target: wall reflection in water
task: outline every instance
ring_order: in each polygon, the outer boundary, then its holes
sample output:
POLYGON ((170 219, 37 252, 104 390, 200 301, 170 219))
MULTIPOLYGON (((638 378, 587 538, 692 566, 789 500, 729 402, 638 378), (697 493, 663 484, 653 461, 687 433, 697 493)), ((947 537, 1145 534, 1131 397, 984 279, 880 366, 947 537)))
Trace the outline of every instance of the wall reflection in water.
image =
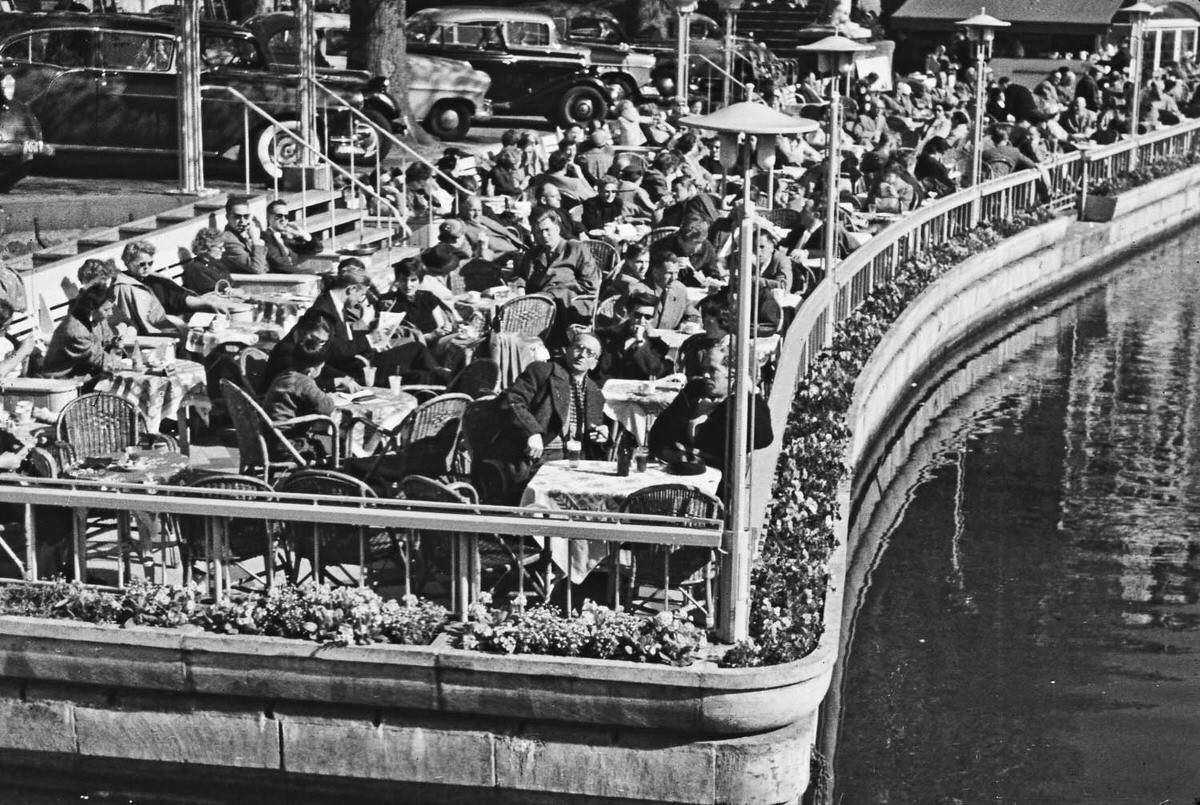
POLYGON ((842 803, 1191 803, 1200 797, 1200 471, 1200 320, 1199 233, 1179 237, 1131 259, 1094 292, 976 356, 923 403, 880 466, 877 489, 862 493, 852 535, 842 662, 827 708, 822 750, 830 756, 834 778, 831 801, 842 803))

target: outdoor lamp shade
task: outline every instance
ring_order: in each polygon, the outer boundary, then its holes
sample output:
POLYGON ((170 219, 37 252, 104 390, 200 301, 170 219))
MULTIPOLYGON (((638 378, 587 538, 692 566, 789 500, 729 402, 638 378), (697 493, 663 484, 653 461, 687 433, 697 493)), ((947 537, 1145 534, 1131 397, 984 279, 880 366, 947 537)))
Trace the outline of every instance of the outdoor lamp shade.
POLYGON ((860 53, 872 51, 873 48, 838 34, 834 34, 810 44, 801 46, 796 49, 817 54, 819 67, 822 72, 829 73, 844 73, 852 66, 855 58, 860 53))
POLYGON ((735 167, 738 161, 739 151, 739 133, 730 131, 723 131, 719 133, 720 150, 719 161, 723 168, 727 171, 735 167))
POLYGON ((738 11, 742 8, 744 0, 716 0, 717 7, 722 11, 726 13, 734 13, 738 11))
POLYGON ((772 134, 807 133, 819 129, 821 124, 808 119, 789 116, 777 111, 762 103, 746 101, 727 106, 707 115, 694 115, 682 118, 680 124, 692 128, 723 133, 772 134))
POLYGON ((1130 15, 1134 20, 1138 20, 1161 11, 1161 8, 1151 5, 1143 0, 1118 11, 1130 15))
POLYGON ((668 6, 672 8, 680 14, 689 14, 695 12, 698 6, 698 0, 666 0, 668 6))
POLYGON ((776 135, 772 134, 757 134, 756 141, 755 160, 758 167, 764 170, 769 170, 774 166, 776 154, 776 135))
POLYGON ((1001 20, 987 14, 985 9, 981 8, 980 14, 956 22, 955 25, 966 28, 968 35, 972 41, 988 43, 993 42, 996 28, 1010 27, 1010 23, 1001 20))

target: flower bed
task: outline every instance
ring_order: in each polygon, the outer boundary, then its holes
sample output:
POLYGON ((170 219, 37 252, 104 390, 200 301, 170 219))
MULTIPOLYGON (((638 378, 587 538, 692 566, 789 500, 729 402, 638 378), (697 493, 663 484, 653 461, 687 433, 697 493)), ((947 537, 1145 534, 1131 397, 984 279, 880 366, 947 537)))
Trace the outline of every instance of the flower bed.
POLYGON ((1179 172, 1200 162, 1200 151, 1192 151, 1179 155, 1164 155, 1142 161, 1134 168, 1105 179, 1089 182, 1088 193, 1099 196, 1114 196, 1124 191, 1179 172))
MULTIPOLYGON (((426 645, 448 630, 448 610, 437 604, 408 595, 400 602, 385 599, 369 589, 308 583, 298 586, 285 585, 212 603, 201 602, 199 588, 162 586, 134 580, 123 592, 105 592, 73 582, 58 581, 51 584, 16 584, 0 586, 0 614, 75 620, 90 623, 168 627, 196 626, 220 634, 284 637, 338 646, 375 644, 426 645)), ((462 648, 504 654, 532 654, 679 665, 689 665, 706 645, 705 634, 677 612, 647 618, 585 602, 582 612, 565 617, 549 606, 494 608, 486 597, 472 608, 458 643, 462 648)))

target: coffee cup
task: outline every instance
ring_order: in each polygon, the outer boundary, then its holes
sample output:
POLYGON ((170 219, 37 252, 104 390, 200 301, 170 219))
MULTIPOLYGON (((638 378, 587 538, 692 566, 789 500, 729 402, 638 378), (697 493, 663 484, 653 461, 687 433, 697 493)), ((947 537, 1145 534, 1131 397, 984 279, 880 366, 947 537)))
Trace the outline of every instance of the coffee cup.
POLYGON ((581 441, 573 439, 565 441, 564 450, 565 456, 568 462, 568 466, 572 468, 577 468, 580 462, 582 449, 581 441))
POLYGON ((390 389, 394 394, 398 394, 402 392, 403 379, 401 375, 391 375, 388 379, 390 389))
POLYGON ((365 385, 370 387, 375 385, 376 371, 376 367, 367 365, 363 367, 362 371, 365 385))

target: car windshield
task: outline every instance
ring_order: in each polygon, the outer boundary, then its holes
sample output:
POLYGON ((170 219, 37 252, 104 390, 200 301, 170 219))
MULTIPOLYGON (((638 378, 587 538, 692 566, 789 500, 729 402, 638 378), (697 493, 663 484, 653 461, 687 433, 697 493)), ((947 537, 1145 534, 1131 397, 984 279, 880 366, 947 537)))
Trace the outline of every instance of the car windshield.
POLYGON ((550 30, 551 26, 545 23, 524 21, 510 21, 505 24, 505 39, 512 46, 544 47, 552 44, 550 30))
POLYGON ((614 23, 604 19, 583 17, 571 20, 570 29, 572 37, 577 39, 602 42, 608 44, 618 44, 628 41, 620 27, 614 23))

